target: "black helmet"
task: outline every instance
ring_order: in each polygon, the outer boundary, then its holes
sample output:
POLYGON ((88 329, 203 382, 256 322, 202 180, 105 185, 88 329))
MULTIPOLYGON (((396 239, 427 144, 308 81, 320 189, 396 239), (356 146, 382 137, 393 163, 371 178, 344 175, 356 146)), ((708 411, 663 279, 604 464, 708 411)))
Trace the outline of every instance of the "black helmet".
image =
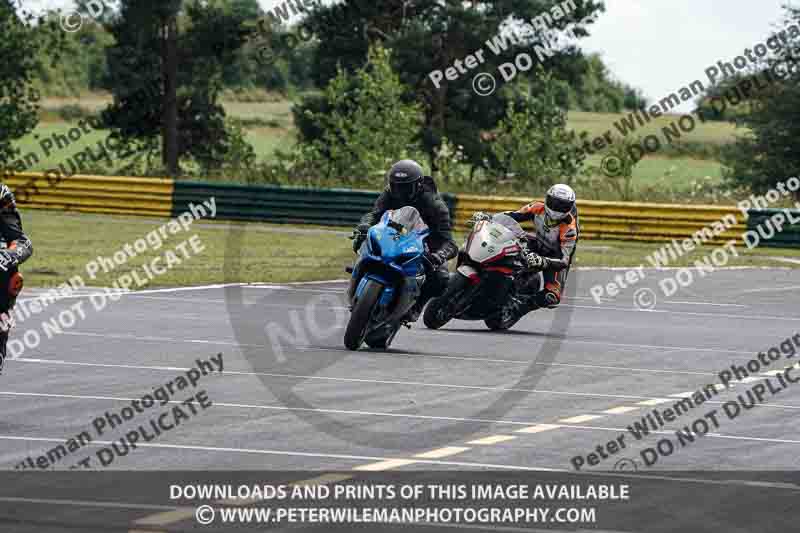
POLYGON ((422 167, 416 162, 412 160, 403 160, 394 164, 390 169, 387 174, 388 187, 392 196, 403 202, 413 202, 422 190, 423 179, 424 173, 422 167))

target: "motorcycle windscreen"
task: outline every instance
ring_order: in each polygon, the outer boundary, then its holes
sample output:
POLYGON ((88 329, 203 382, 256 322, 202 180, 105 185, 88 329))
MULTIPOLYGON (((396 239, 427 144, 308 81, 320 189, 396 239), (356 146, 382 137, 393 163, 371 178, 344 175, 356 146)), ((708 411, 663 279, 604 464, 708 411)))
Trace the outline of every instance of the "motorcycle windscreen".
POLYGON ((515 220, 509 216, 505 214, 497 214, 492 217, 492 221, 503 226, 512 232, 513 235, 517 238, 523 239, 526 237, 526 233, 519 223, 515 220))
POLYGON ((395 225, 402 226, 406 232, 418 231, 420 232, 428 229, 417 209, 411 206, 406 206, 399 209, 391 211, 389 214, 389 218, 395 225))

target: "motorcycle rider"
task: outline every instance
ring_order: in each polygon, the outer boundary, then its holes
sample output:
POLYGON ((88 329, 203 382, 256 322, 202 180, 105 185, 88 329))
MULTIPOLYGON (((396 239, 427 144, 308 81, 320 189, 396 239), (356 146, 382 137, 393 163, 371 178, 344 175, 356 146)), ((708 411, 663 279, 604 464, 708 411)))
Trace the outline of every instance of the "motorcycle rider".
MULTIPOLYGON (((16 207, 14 195, 6 185, 2 184, 0 188, 0 236, 6 244, 6 248, 0 250, 0 314, 6 315, 14 306, 16 299, 22 288, 23 284, 22 276, 17 270, 18 265, 27 260, 33 253, 31 241, 23 232, 20 214, 16 207)), ((1 320, 0 324, 5 324, 0 329, 0 372, 1 374, 7 351, 7 343, 9 335, 8 320, 1 320)))
MULTIPOLYGON (((536 201, 524 206, 518 211, 504 213, 521 223, 527 221, 533 221, 534 233, 528 232, 526 261, 531 271, 542 271, 544 278, 544 288, 531 294, 518 294, 504 307, 501 318, 508 328, 529 312, 542 307, 555 308, 559 305, 565 286, 566 278, 576 250, 579 232, 578 216, 575 191, 566 184, 556 184, 547 191, 544 202, 536 201)), ((485 213, 475 213, 471 221, 487 220, 491 216, 485 213)))
MULTIPOLYGON (((410 322, 416 321, 425 305, 431 298, 439 296, 446 290, 449 279, 448 261, 457 255, 459 249, 453 239, 450 213, 447 205, 439 194, 433 178, 425 175, 423 169, 417 162, 410 160, 400 160, 389 169, 386 179, 388 185, 375 202, 373 210, 364 215, 353 233, 353 251, 357 253, 361 245, 366 238, 368 229, 379 221, 386 211, 411 206, 417 209, 430 232, 427 242, 428 249, 424 256, 428 265, 428 273, 419 298, 406 319, 410 322)), ((351 280, 348 296, 351 300, 355 289, 355 280, 351 280)))

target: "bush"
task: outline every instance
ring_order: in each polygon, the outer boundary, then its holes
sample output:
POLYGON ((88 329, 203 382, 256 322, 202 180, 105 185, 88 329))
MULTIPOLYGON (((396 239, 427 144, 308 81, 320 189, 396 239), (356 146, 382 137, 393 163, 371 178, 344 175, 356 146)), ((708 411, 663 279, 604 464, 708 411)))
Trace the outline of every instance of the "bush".
POLYGON ((389 165, 396 160, 416 155, 419 151, 415 138, 420 128, 420 109, 417 104, 403 102, 402 96, 406 89, 392 69, 390 52, 379 46, 370 50, 367 64, 352 75, 340 69, 336 77, 330 81, 322 97, 307 99, 302 109, 303 118, 298 123, 302 133, 295 153, 297 161, 296 171, 312 170, 320 173, 326 178, 341 178, 344 185, 382 186, 382 177, 389 165))
POLYGON ((576 174, 580 165, 563 163, 559 158, 566 146, 572 145, 575 134, 567 129, 566 109, 558 105, 559 90, 557 82, 540 66, 538 72, 541 83, 537 94, 526 93, 523 97, 509 103, 505 117, 501 121, 491 149, 499 162, 499 170, 506 175, 513 175, 516 183, 522 181, 541 187, 559 181, 570 181, 576 174))

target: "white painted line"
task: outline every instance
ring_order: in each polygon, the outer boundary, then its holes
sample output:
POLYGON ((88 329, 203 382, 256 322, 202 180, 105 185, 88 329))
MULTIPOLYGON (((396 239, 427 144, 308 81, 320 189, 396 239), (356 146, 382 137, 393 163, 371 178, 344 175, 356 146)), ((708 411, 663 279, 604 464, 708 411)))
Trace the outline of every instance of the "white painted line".
POLYGON ((593 420, 598 419, 603 417, 599 415, 580 415, 572 417, 563 419, 558 421, 559 423, 570 424, 577 424, 593 420))
POLYGON ((777 292, 795 290, 799 290, 800 286, 788 286, 784 287, 760 288, 740 291, 741 294, 753 293, 766 292, 777 292))
POLYGON ((239 286, 241 286, 241 283, 224 283, 222 284, 215 284, 199 286, 190 286, 169 288, 153 289, 149 289, 138 291, 132 291, 125 294, 132 295, 159 293, 164 293, 179 292, 203 290, 215 289, 239 286))
POLYGON ((418 461, 407 459, 388 459, 386 460, 352 468, 353 470, 360 471, 383 471, 416 463, 418 461))
MULTIPOLYGON (((241 286, 241 283, 228 283, 224 284, 218 284, 154 289, 148 289, 137 291, 132 291, 127 289, 118 291, 112 287, 107 289, 115 291, 115 295, 124 296, 135 296, 160 293, 167 293, 206 290, 237 286, 241 286)), ((105 288, 99 287, 87 287, 83 292, 75 290, 73 294, 65 295, 60 295, 52 300, 55 302, 66 299, 78 299, 87 298, 93 296, 100 296, 105 295, 105 292, 99 292, 105 288)), ((35 297, 22 299, 21 302, 27 302, 33 300, 45 300, 46 293, 35 297)))
POLYGON ((121 509, 158 510, 175 510, 176 508, 172 506, 149 504, 145 504, 118 502, 92 501, 82 500, 44 499, 33 498, 11 497, 0 497, 0 502, 17 503, 30 503, 52 505, 58 505, 82 507, 112 508, 121 509))
POLYGON ((516 438, 515 436, 507 435, 494 435, 474 440, 467 442, 467 444, 480 445, 490 445, 508 441, 516 438))
MULTIPOLYGON (((479 356, 463 355, 459 356, 424 353, 413 353, 397 351, 391 352, 347 352, 352 355, 419 358, 443 359, 460 360, 474 362, 480 362, 503 363, 527 365, 534 364, 544 366, 579 368, 635 372, 663 373, 672 374, 708 376, 715 376, 716 374, 710 372, 688 371, 680 371, 665 369, 650 369, 625 366, 593 365, 589 364, 532 362, 528 359, 503 359, 487 358, 479 356)), ((339 348, 323 348, 318 346, 304 345, 295 345, 294 348, 301 351, 347 351, 339 348)), ((669 350, 684 350, 684 348, 672 348, 669 350)), ((460 332, 450 332, 451 334, 460 332)))
POLYGON ((696 391, 688 391, 690 392, 685 392, 668 395, 671 397, 680 398, 689 398, 696 394, 696 391))
POLYGON ((761 381, 766 378, 760 377, 749 376, 733 382, 731 382, 732 384, 743 383, 749 383, 754 382, 761 381))
POLYGON ((551 424, 539 424, 521 429, 514 431, 517 433, 534 434, 555 429, 562 427, 562 426, 551 424))
MULTIPOLYGON (((546 426, 550 424, 537 424, 532 421, 496 420, 490 419, 427 415, 403 413, 336 409, 291 407, 280 405, 267 405, 218 402, 214 406, 247 409, 278 410, 283 411, 296 411, 363 416, 385 417, 464 422, 500 424, 520 426, 528 426, 532 424, 546 426)), ((62 398, 107 401, 132 401, 140 398, 134 398, 86 395, 71 395, 67 394, 0 391, 0 396, 5 395, 27 397, 62 398)), ((179 404, 183 402, 171 399, 168 403, 179 404)))
POLYGON ((653 406, 672 401, 672 400, 665 398, 653 398, 655 399, 650 399, 638 402, 635 403, 638 405, 649 406, 653 406))
MULTIPOLYGON (((776 443, 795 444, 800 444, 800 440, 781 439, 773 438, 764 438, 744 436, 735 436, 709 432, 704 435, 704 438, 717 438, 739 440, 776 443)), ((625 433, 629 429, 618 427, 588 426, 575 425, 569 427, 573 429, 594 430, 598 431, 621 432, 625 433)), ((667 435, 675 436, 675 432, 678 428, 671 430, 650 430, 650 434, 667 435)))
MULTIPOLYGON (((776 321, 800 321, 800 317, 778 316, 767 315, 711 313, 680 311, 675 311, 652 309, 645 312, 657 314, 666 314, 686 316, 696 316, 716 318, 724 318, 767 321, 771 320, 776 321)), ((623 311, 639 313, 644 312, 640 309, 635 307, 592 306, 567 304, 560 304, 564 307, 569 307, 583 309, 593 309, 607 311, 623 311)))
MULTIPOLYGON (((197 445, 177 445, 158 443, 137 443, 138 447, 209 452, 254 454, 262 455, 293 456, 311 458, 336 459, 360 461, 378 461, 382 462, 397 461, 410 461, 410 463, 416 463, 445 466, 460 466, 470 468, 489 468, 493 469, 556 472, 566 472, 570 470, 542 467, 518 466, 514 465, 491 463, 465 462, 454 461, 393 459, 384 457, 326 453, 260 449, 220 447, 197 445)), ((59 438, 26 437, 18 436, 0 435, 0 440, 28 441, 39 442, 64 443, 63 436, 59 438)), ((86 445, 92 446, 103 445, 108 446, 118 442, 95 440, 86 445)))
POLYGON ((147 516, 137 520, 133 523, 139 525, 163 526, 188 519, 194 517, 196 512, 196 508, 180 508, 147 516))
MULTIPOLYGON (((729 353, 736 354, 743 354, 752 356, 753 353, 757 353, 759 349, 750 350, 746 351, 742 350, 734 350, 722 348, 707 348, 690 346, 686 347, 678 346, 652 345, 642 344, 620 343, 582 340, 572 338, 568 338, 561 341, 564 343, 579 343, 600 346, 610 346, 641 349, 671 350, 676 350, 696 352, 729 353)), ((474 333, 470 333, 445 329, 434 331, 421 330, 414 330, 418 333, 436 335, 445 334, 467 336, 475 337, 479 330, 474 333)), ((716 375, 709 372, 704 373, 704 375, 716 375)), ((602 307, 597 308, 602 310, 602 307)))
POLYGON ((639 407, 625 406, 619 406, 621 407, 616 407, 602 411, 603 413, 610 414, 622 414, 641 409, 639 407))
MULTIPOLYGON (((623 399, 646 399, 646 396, 620 395, 614 395, 598 393, 583 393, 568 391, 557 391, 533 389, 524 389, 486 386, 451 384, 390 380, 377 380, 337 377, 287 374, 225 370, 220 376, 229 375, 262 376, 299 379, 348 382, 375 384, 398 385, 418 387, 451 388, 457 389, 476 390, 521 392, 572 396, 623 399)), ((80 364, 90 366, 115 366, 90 363, 72 363, 58 360, 58 364, 80 364)), ((56 360, 27 359, 26 362, 39 362, 46 361, 51 364, 56 360)), ((143 366, 135 368, 155 368, 161 370, 157 367, 151 367, 143 366)))
POLYGON ((450 456, 455 455, 471 449, 468 447, 457 447, 445 447, 414 455, 415 458, 428 459, 439 459, 450 456))
POLYGON ((678 301, 672 301, 668 300, 664 303, 676 304, 689 305, 706 305, 711 306, 732 307, 736 307, 745 308, 750 306, 741 304, 725 303, 700 302, 678 301))
POLYGON ((763 371, 762 375, 767 376, 776 376, 785 372, 785 368, 784 370, 776 370, 764 372, 763 371))

